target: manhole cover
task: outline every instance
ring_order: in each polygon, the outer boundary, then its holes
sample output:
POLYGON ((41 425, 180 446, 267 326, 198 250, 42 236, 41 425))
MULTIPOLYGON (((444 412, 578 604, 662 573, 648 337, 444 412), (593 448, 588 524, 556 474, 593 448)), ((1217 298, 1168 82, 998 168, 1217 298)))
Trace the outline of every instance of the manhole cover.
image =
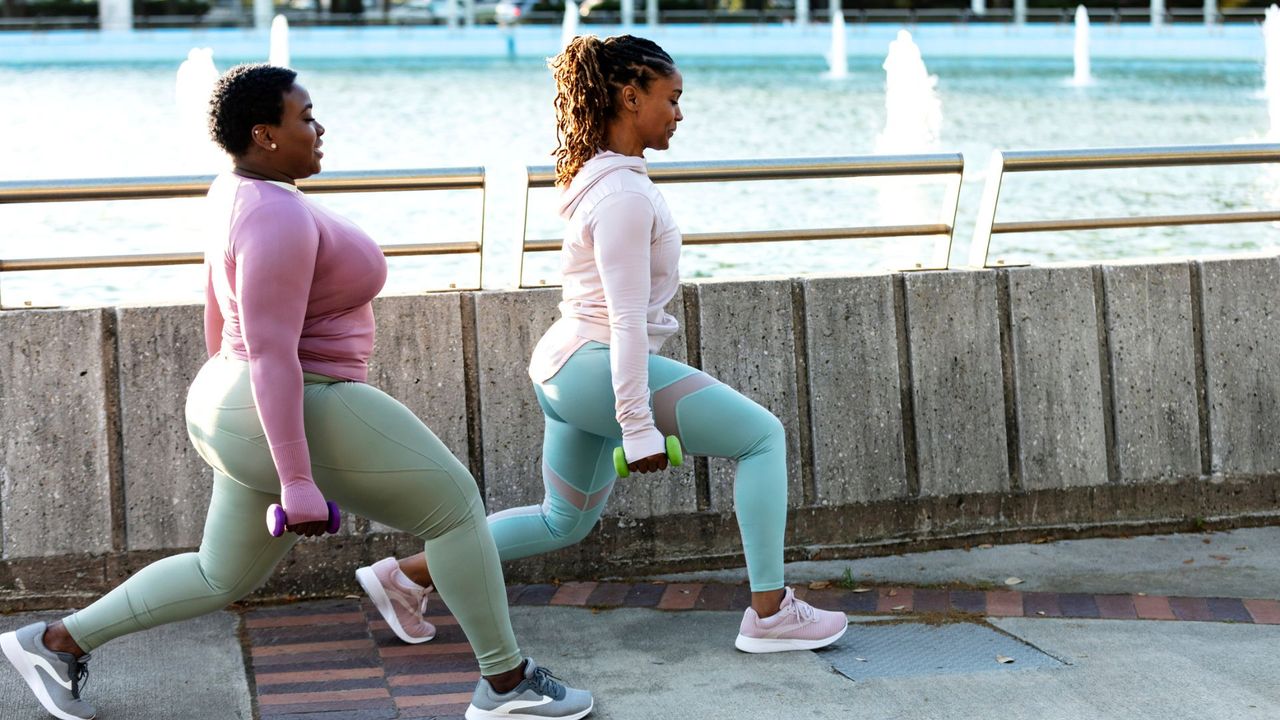
POLYGON ((853 680, 985 672, 1006 672, 1037 668, 1063 667, 1065 663, 1015 638, 978 624, 959 623, 934 626, 917 623, 854 623, 837 644, 816 652, 840 673, 853 680), (1007 658, 1013 661, 1003 663, 997 658, 1007 658))

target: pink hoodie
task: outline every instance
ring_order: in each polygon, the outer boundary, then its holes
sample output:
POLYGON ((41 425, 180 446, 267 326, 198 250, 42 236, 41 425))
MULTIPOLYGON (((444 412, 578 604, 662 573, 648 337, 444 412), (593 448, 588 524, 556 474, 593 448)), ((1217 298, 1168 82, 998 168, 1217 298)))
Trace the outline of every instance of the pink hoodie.
POLYGON ((544 383, 555 375, 574 352, 590 340, 609 344, 616 416, 622 430, 624 452, 629 462, 664 452, 664 439, 653 423, 648 382, 648 354, 657 352, 678 327, 676 319, 663 310, 679 288, 678 266, 682 236, 660 192, 647 175, 645 159, 603 151, 586 163, 562 193, 560 214, 569 223, 562 251, 563 300, 559 305, 562 317, 544 335, 533 352, 529 373, 534 382, 544 383))

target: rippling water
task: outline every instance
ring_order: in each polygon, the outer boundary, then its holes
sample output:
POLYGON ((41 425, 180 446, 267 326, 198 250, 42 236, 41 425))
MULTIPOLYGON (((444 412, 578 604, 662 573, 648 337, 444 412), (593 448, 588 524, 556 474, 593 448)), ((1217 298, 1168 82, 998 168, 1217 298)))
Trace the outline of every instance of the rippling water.
MULTIPOLYGON (((964 259, 990 150, 1260 142, 1268 127, 1261 64, 1094 61, 1092 87, 1071 87, 1071 62, 925 58, 942 102, 941 151, 965 153, 967 165, 953 257, 964 259)), ((328 62, 297 67, 316 104, 316 116, 327 126, 325 170, 490 165, 498 185, 489 200, 489 217, 508 220, 519 207, 501 183, 523 164, 548 164, 554 143, 550 76, 538 62, 483 61, 328 62)), ((214 173, 225 163, 183 124, 175 100, 176 65, 0 67, 6 110, 0 114, 0 180, 214 173)), ((827 79, 822 60, 732 59, 685 62, 685 118, 669 152, 649 154, 651 162, 870 154, 884 123, 884 73, 877 62, 853 61, 845 79, 827 79)), ((1020 174, 1006 178, 999 217, 1005 220, 1263 209, 1280 202, 1280 175, 1260 165, 1231 167, 1020 174)), ((943 189, 936 183, 916 189, 880 181, 826 180, 668 186, 664 190, 685 232, 860 225, 884 222, 935 222, 943 189)), ((0 206, 0 258, 200 250, 199 200, 0 206)), ((1005 236, 997 239, 991 255, 1013 262, 1042 262, 1127 256, 1179 256, 1268 249, 1277 243, 1277 227, 1264 224, 1005 236)), ((813 272, 855 272, 909 264, 927 251, 927 241, 839 242, 687 249, 681 270, 686 277, 726 277, 813 272)), ((202 300, 199 270, 184 268, 7 273, 0 277, 0 297, 5 305, 125 303, 202 300)), ((472 239, 480 236, 480 194, 448 192, 325 196, 322 201, 354 218, 382 243, 472 239)), ((478 263, 467 258, 393 260, 388 293, 474 284, 478 263)), ((559 235, 552 191, 534 192, 530 236, 559 235)), ((524 280, 555 282, 554 256, 530 256, 524 280)))

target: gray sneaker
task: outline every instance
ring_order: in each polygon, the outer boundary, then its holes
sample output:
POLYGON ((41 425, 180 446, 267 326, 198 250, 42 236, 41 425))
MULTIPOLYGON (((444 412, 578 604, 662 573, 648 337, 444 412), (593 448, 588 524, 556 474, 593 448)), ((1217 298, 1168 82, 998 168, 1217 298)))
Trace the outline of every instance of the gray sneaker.
POLYGON ((43 621, 0 635, 0 649, 26 682, 45 710, 60 720, 90 720, 96 716, 95 707, 79 699, 82 683, 87 680, 90 655, 86 654, 77 659, 71 654, 51 651, 45 647, 42 638, 47 626, 43 621))
POLYGON ((465 714, 466 720, 545 720, 551 718, 570 720, 577 720, 589 714, 593 708, 593 696, 587 691, 567 687, 552 676, 548 669, 537 666, 531 658, 526 658, 525 679, 510 692, 501 694, 496 692, 485 678, 479 680, 470 705, 465 714))

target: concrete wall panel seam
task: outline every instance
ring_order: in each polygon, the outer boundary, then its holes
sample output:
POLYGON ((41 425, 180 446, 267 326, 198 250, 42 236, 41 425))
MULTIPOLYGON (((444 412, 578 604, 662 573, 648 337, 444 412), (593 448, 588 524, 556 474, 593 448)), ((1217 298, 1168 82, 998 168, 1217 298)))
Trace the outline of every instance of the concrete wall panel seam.
POLYGON ((1114 371, 1112 354, 1110 350, 1110 338, 1106 319, 1108 315, 1108 296, 1105 285, 1102 266, 1093 266, 1093 277, 1097 328, 1100 382, 1102 389, 1102 403, 1108 482, 1120 482, 1120 476, 1116 434, 1114 371))
MULTIPOLYGON (((684 307, 683 320, 686 336, 686 348, 687 362, 691 367, 702 369, 701 345, 702 335, 700 305, 698 286, 692 283, 682 283, 681 292, 684 307)), ((710 465, 707 457, 699 456, 694 458, 694 476, 697 508, 700 512, 709 510, 711 506, 710 465)))
POLYGON ((103 307, 104 351, 101 356, 103 364, 102 373, 106 386, 104 394, 108 401, 106 410, 110 508, 111 522, 111 541, 113 550, 118 552, 127 550, 128 508, 123 455, 123 424, 121 416, 124 404, 122 395, 123 381, 120 371, 120 339, 118 309, 103 307))
POLYGON ((813 420, 809 382, 807 334, 807 313, 803 281, 794 278, 791 282, 793 343, 795 356, 796 386, 796 399, 798 411, 798 429, 799 437, 802 501, 807 507, 816 503, 817 494, 814 473, 813 420))
POLYGON ((901 432, 904 451, 904 466, 908 496, 913 497, 920 497, 919 460, 917 452, 914 407, 914 395, 909 327, 909 308, 906 300, 904 275, 899 273, 892 276, 893 302, 900 385, 900 403, 902 422, 901 432))
POLYGON ((1212 437, 1210 432, 1206 364, 1205 358, 1206 354, 1204 324, 1204 290, 1201 264, 1195 261, 1187 262, 1190 283, 1195 385, 1201 462, 1201 477, 1208 477, 1212 474, 1211 461, 1213 456, 1212 437))
POLYGON ((1016 403, 1018 396, 1017 379, 1013 346, 1013 335, 1009 293, 1009 269, 1000 269, 996 271, 997 297, 997 307, 1000 329, 1000 350, 1005 420, 1006 447, 1010 489, 1015 492, 1023 490, 1020 446, 1021 444, 1016 403))

